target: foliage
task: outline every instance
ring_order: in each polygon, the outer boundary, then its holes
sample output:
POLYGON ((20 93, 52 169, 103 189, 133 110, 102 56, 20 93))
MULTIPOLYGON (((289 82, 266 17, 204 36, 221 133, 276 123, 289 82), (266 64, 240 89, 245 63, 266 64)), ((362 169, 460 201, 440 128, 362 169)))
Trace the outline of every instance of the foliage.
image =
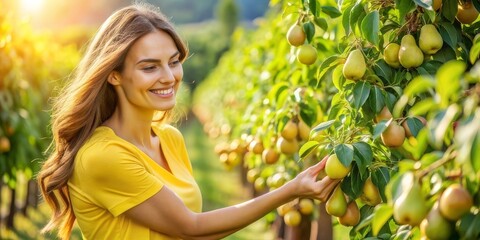
MULTIPOLYGON (((364 1, 326 1, 320 0, 282 1, 271 1, 272 7, 267 18, 253 34, 236 33, 233 48, 222 58, 219 66, 199 88, 195 97, 199 102, 195 112, 206 125, 211 136, 218 138, 220 153, 234 151, 232 143, 242 142, 241 161, 245 166, 258 172, 252 184, 261 179, 270 189, 276 187, 272 180, 279 172, 288 180, 300 170, 327 155, 335 153, 343 164, 353 168, 340 184, 347 198, 361 203, 361 222, 352 228, 350 238, 355 239, 373 238, 392 239, 419 238, 424 235, 417 224, 402 223, 397 216, 402 192, 408 192, 418 183, 422 188, 416 199, 426 201, 425 208, 429 211, 449 185, 459 183, 466 188, 474 200, 469 212, 459 220, 451 220, 450 225, 457 225, 450 238, 476 239, 480 234, 478 230, 478 207, 480 203, 480 153, 480 80, 478 60, 480 44, 478 38, 480 21, 469 23, 459 22, 457 6, 465 6, 465 1, 445 0, 439 9, 434 9, 434 1, 402 1, 386 0, 364 1), (305 122, 311 129, 308 139, 298 137, 299 149, 294 155, 282 154, 279 160, 273 164, 265 163, 261 153, 252 151, 252 141, 260 141, 263 148, 278 148, 278 139, 282 138, 282 132, 289 121, 305 122), (292 24, 300 24, 307 36, 304 45, 313 45, 318 51, 316 64, 304 65, 296 60, 297 47, 289 45, 285 37, 292 24), (409 48, 402 39, 409 34, 422 49, 422 28, 426 25, 433 25, 440 35, 441 47, 432 53, 407 54, 407 58, 399 56, 409 48), (364 184, 369 177, 378 189, 382 199, 382 204, 370 206, 362 198, 364 184), (401 45, 395 56, 401 65, 392 64, 384 51, 391 42, 401 45), (358 77, 347 79, 344 68, 363 69, 360 58, 367 67, 358 77), (401 126, 394 136, 401 143, 393 147, 386 139, 393 126, 401 126), (363 54, 350 65, 349 54, 358 49, 363 54), (382 119, 378 115, 386 108, 392 114, 382 119), (419 65, 411 66, 404 61, 421 60, 419 65)), ((480 9, 478 2, 474 1, 473 8, 480 9)))
POLYGON ((0 177, 13 188, 15 184, 16 175, 17 171, 25 172, 29 179, 38 169, 44 151, 49 143, 49 136, 47 129, 49 122, 48 101, 53 89, 71 70, 78 59, 78 51, 76 47, 68 45, 64 46, 54 43, 49 36, 35 33, 31 28, 28 21, 22 21, 11 2, 12 1, 0 1, 0 8, 0 88, 0 135, 2 146, 0 153, 0 177))

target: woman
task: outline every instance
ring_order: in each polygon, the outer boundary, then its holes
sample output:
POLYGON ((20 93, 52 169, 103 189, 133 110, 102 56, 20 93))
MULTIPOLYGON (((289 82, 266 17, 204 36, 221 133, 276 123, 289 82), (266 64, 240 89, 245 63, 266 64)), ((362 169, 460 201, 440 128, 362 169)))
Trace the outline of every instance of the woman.
POLYGON ((299 197, 313 197, 324 201, 338 182, 327 178, 317 181, 317 175, 325 165, 323 161, 299 174, 296 178, 279 188, 247 202, 213 211, 201 213, 201 194, 192 174, 192 170, 182 136, 179 131, 167 124, 183 74, 182 63, 188 55, 187 48, 166 18, 157 10, 146 5, 133 5, 117 11, 103 24, 90 44, 71 81, 55 101, 52 126, 53 136, 50 155, 38 175, 38 179, 44 198, 53 210, 53 217, 43 231, 56 230, 61 238, 68 239, 75 220, 86 239, 219 239, 230 234, 255 221, 282 204, 299 197))

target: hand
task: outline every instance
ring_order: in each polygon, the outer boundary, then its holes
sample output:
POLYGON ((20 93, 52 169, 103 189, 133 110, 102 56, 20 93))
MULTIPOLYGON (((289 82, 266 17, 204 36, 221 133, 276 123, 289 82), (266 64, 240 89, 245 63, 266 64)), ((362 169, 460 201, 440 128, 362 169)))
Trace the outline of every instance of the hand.
POLYGON ((323 202, 326 201, 335 187, 340 181, 339 179, 331 179, 327 176, 326 176, 320 180, 317 180, 317 177, 321 170, 325 168, 325 166, 328 156, 325 156, 321 161, 303 171, 295 177, 291 182, 295 184, 296 194, 300 197, 312 197, 318 199, 323 202))

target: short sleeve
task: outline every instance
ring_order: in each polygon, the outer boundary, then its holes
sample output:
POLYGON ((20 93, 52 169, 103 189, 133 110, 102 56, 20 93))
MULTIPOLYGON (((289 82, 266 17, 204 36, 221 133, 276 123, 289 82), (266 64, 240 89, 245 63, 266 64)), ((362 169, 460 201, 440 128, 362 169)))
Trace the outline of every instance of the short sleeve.
POLYGON ((114 215, 117 216, 129 209, 141 203, 155 194, 163 187, 163 183, 152 174, 147 169, 140 157, 133 151, 124 145, 113 142, 106 144, 97 144, 89 147, 91 149, 85 149, 80 156, 81 165, 76 167, 81 167, 82 178, 83 184, 87 185, 89 190, 88 193, 95 201, 114 215))

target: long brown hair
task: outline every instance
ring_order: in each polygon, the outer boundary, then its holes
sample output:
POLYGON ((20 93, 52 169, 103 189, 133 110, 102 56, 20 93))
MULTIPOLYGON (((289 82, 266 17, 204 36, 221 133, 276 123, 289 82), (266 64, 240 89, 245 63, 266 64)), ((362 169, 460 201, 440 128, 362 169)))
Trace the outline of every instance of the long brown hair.
MULTIPOLYGON (((127 52, 135 41, 146 34, 156 30, 164 31, 172 37, 180 53, 180 60, 184 61, 188 54, 188 49, 166 17, 156 7, 143 3, 137 3, 115 12, 104 22, 90 43, 83 58, 77 67, 68 84, 63 88, 58 97, 54 100, 51 125, 53 137, 51 145, 47 151, 49 155, 37 176, 42 195, 53 211, 51 220, 44 228, 42 232, 58 230, 58 236, 64 239, 69 239, 75 219, 69 196, 67 183, 72 174, 75 156, 84 143, 92 134, 95 129, 111 116, 117 104, 117 97, 115 91, 107 81, 107 76, 113 71, 122 69, 127 52)), ((168 115, 168 111, 162 115, 165 119, 168 115)))

